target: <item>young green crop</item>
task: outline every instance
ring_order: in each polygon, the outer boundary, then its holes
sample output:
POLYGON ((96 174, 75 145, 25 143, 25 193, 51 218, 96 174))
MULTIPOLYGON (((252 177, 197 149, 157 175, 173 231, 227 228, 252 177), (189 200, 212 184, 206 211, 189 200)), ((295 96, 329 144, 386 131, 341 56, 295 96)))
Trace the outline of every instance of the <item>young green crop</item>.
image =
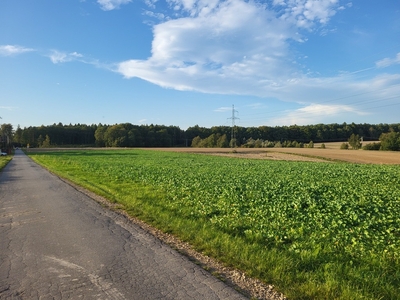
MULTIPOLYGON (((243 253, 219 254, 228 264, 233 262, 251 274, 274 283, 292 298, 345 299, 400 299, 397 288, 400 284, 400 168, 395 166, 250 160, 190 154, 132 150, 118 151, 103 151, 74 151, 32 155, 34 159, 80 183, 84 183, 115 201, 122 202, 126 208, 147 215, 159 215, 155 211, 165 212, 183 224, 188 220, 196 222, 208 230, 229 236, 244 243, 243 253), (285 266, 274 266, 275 262, 252 262, 250 257, 263 256, 268 251, 277 255, 276 260, 284 256, 282 264, 290 264, 290 269, 285 266), (276 272, 274 267, 284 271, 276 272)), ((155 222, 162 223, 162 213, 155 222)), ((179 229, 169 228, 173 232, 179 233, 179 229)), ((199 245, 200 249, 207 249, 207 245, 199 245)), ((219 250, 208 250, 218 255, 219 250)))

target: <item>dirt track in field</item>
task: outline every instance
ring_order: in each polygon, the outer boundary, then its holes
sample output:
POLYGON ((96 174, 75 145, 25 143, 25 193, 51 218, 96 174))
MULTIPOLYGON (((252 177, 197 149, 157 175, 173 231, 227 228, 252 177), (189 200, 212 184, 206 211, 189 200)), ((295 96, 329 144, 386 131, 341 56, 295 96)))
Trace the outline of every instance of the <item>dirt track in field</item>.
POLYGON ((214 155, 256 159, 276 160, 297 161, 312 161, 316 162, 339 161, 354 163, 369 164, 386 164, 393 165, 400 164, 400 152, 388 151, 347 150, 340 149, 340 143, 331 143, 326 145, 326 149, 321 149, 319 144, 315 144, 315 148, 237 148, 233 151, 231 148, 152 148, 161 151, 168 151, 194 153, 214 155))

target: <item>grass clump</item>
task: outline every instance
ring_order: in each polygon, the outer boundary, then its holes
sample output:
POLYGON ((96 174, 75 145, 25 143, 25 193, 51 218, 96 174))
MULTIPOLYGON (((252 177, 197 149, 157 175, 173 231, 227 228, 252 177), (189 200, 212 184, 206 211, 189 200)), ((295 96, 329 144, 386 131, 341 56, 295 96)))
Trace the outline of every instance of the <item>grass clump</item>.
POLYGON ((12 157, 10 156, 0 156, 0 170, 1 170, 11 161, 12 157))

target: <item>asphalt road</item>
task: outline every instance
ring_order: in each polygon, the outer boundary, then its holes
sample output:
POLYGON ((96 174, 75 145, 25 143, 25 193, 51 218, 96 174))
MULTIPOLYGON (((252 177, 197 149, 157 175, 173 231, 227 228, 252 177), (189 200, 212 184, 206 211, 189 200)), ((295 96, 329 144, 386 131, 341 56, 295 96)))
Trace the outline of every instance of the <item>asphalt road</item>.
POLYGON ((120 215, 104 208, 92 199, 73 188, 35 163, 18 149, 13 159, 0 173, 0 299, 187 299, 244 299, 246 298, 184 257, 120 215))

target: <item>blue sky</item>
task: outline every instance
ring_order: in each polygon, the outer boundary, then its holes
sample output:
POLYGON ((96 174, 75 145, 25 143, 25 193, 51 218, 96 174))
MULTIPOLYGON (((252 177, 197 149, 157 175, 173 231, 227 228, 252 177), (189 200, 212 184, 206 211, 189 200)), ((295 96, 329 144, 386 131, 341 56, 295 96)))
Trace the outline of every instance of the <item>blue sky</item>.
POLYGON ((215 0, 0 0, 0 122, 22 127, 48 125, 55 123, 108 124, 120 123, 174 125, 183 129, 196 125, 208 127, 232 124, 232 105, 235 106, 236 125, 247 127, 258 126, 304 125, 322 123, 400 123, 400 2, 396 0, 356 0, 352 1, 332 0, 269 0, 265 1, 215 0))

